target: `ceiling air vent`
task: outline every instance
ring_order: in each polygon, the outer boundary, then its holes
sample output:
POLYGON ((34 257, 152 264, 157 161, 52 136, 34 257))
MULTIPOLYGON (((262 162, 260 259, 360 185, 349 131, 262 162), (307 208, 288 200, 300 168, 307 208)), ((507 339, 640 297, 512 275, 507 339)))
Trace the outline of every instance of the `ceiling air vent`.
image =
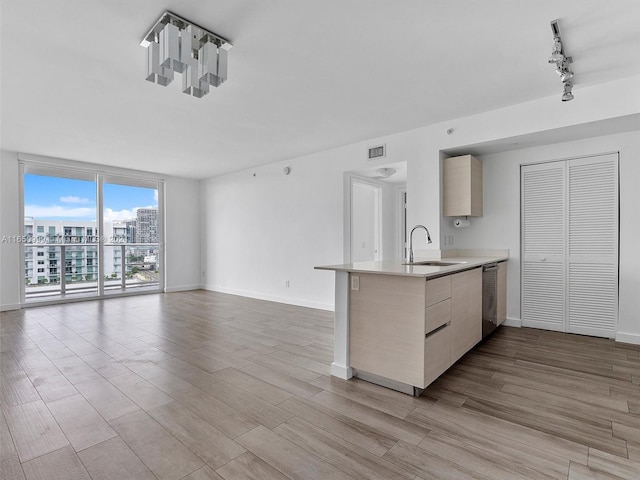
POLYGON ((386 156, 386 148, 384 144, 383 145, 375 146, 368 149, 368 159, 374 159, 384 157, 386 156))

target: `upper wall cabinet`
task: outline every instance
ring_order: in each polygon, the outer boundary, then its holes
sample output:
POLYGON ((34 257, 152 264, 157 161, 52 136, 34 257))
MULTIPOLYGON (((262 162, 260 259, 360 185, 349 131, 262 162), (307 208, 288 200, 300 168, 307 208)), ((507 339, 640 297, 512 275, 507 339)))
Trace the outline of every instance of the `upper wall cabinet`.
POLYGON ((452 217, 465 216, 482 217, 483 211, 482 162, 470 155, 447 158, 443 162, 443 215, 452 217))

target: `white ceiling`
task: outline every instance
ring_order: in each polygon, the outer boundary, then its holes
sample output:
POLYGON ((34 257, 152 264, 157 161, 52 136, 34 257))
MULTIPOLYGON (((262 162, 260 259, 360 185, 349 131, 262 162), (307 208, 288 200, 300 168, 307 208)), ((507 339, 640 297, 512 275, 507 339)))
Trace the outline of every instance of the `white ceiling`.
POLYGON ((561 83, 547 60, 553 43, 549 22, 558 17, 566 49, 574 58, 576 103, 582 87, 640 74, 640 3, 636 0, 396 0, 45 0, 1 0, 1 92, 2 148, 12 150, 196 178, 202 178, 281 160, 555 94, 560 97, 561 83), (165 8, 231 40, 228 82, 200 100, 181 93, 179 76, 166 88, 144 81, 145 50, 138 42, 165 8))

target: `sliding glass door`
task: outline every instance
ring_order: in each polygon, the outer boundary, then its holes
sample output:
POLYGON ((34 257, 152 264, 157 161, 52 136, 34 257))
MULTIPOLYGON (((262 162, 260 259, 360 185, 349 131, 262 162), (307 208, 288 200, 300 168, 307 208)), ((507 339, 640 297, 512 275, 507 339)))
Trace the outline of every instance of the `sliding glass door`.
POLYGON ((159 194, 157 185, 149 182, 125 178, 107 177, 103 183, 103 230, 107 235, 107 240, 104 245, 104 290, 106 294, 129 291, 157 290, 160 284, 161 256, 160 251, 160 242, 161 224, 158 207, 159 194))
POLYGON ((41 165, 23 164, 23 221, 24 227, 23 248, 24 268, 23 301, 27 303, 62 300, 137 292, 163 291, 163 265, 162 181, 55 168, 41 165))
POLYGON ((24 173, 24 281, 25 300, 32 300, 79 296, 94 296, 98 294, 97 243, 94 238, 97 233, 96 210, 96 181, 95 176, 65 172, 57 176, 49 175, 47 171, 40 170, 39 173, 24 173))

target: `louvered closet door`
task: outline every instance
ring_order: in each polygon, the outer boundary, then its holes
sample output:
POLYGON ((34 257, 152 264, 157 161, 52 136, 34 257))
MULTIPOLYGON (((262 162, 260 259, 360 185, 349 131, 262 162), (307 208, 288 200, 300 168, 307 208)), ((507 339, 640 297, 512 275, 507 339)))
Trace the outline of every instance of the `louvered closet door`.
POLYGON ((569 287, 567 332, 608 337, 614 337, 617 322, 618 286, 618 164, 617 153, 584 159, 567 161, 568 191, 569 195, 568 214, 569 218, 568 233, 568 281, 569 287))
POLYGON ((565 331, 565 253, 566 245, 565 166, 562 162, 524 166, 521 173, 522 215, 522 326, 561 331, 565 331))
POLYGON ((522 326, 614 338, 617 323, 618 281, 618 154, 611 154, 522 167, 522 326))

